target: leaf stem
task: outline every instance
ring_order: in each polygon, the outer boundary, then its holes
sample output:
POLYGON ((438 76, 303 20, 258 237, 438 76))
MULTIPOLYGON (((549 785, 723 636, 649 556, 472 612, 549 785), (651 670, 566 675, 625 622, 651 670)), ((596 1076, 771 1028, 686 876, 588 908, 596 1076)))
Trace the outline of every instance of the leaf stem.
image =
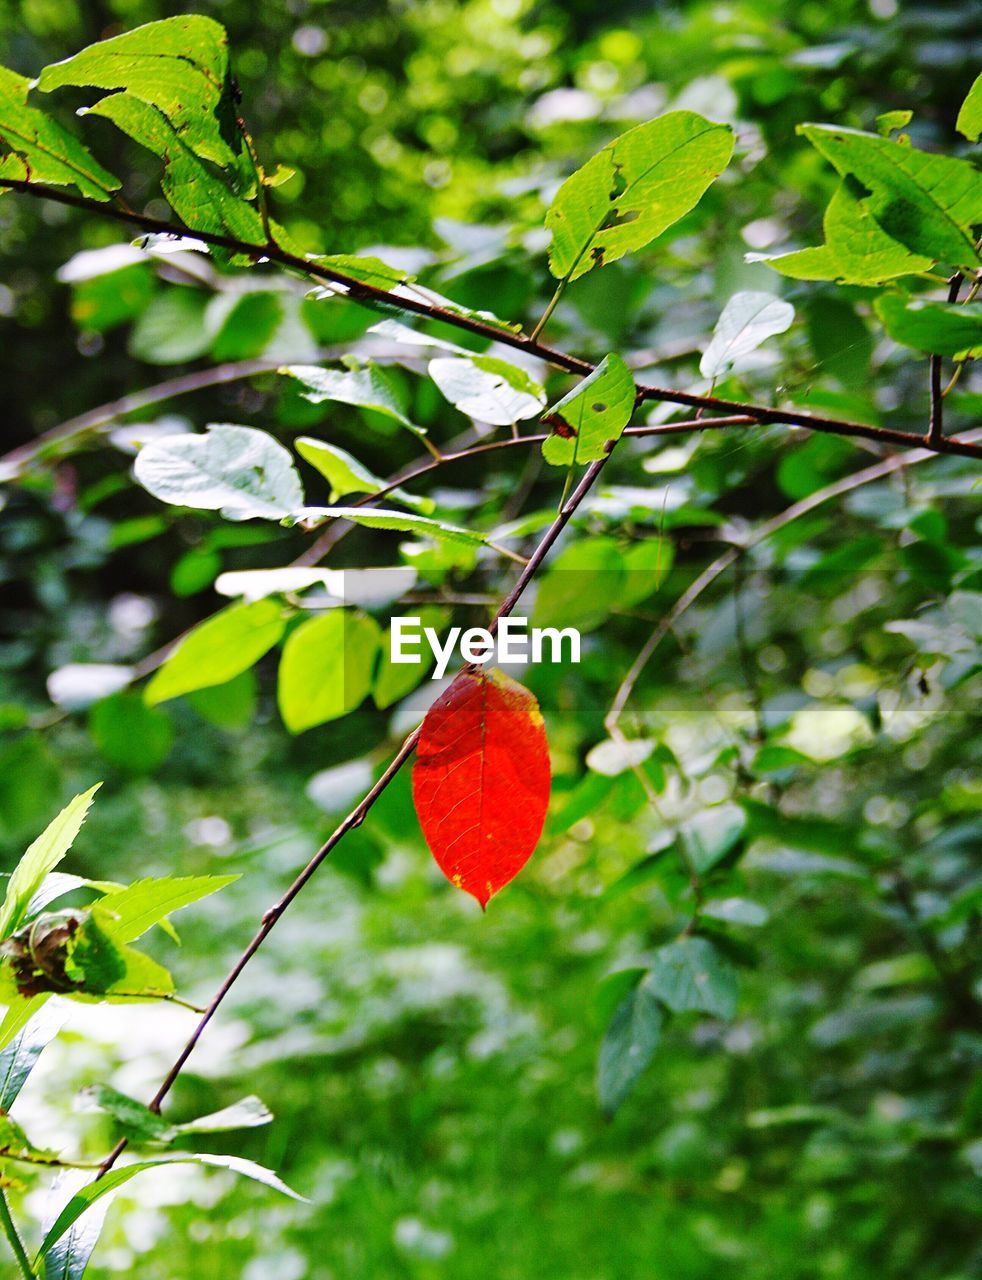
POLYGON ((0 1188, 0 1223, 9 1243, 22 1275, 27 1280, 36 1280, 36 1274, 18 1231, 11 1212, 5 1189, 0 1188))
POLYGON ((530 342, 536 342, 544 327, 552 315, 564 292, 569 280, 568 275, 560 281, 542 315, 532 331, 530 337, 530 342))

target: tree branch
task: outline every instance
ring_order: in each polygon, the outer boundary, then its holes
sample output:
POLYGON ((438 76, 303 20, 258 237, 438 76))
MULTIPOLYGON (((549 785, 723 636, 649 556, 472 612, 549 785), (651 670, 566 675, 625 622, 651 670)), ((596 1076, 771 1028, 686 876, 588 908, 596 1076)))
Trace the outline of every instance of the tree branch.
MULTIPOLYGON (((405 739, 385 771, 368 792, 317 851, 279 900, 264 914, 258 931, 234 964, 200 1019, 149 1105, 157 1113, 209 1023, 241 974, 283 914, 347 832, 361 825, 369 811, 414 752, 420 735, 418 726, 405 739)), ((610 456, 610 451, 603 458, 591 464, 541 540, 510 591, 500 605, 488 629, 493 636, 501 619, 510 614, 572 516, 589 492, 610 456)), ((124 1137, 116 1145, 101 1166, 98 1178, 111 1169, 128 1144, 124 1137)))
MULTIPOLYGON (((589 361, 561 351, 521 332, 517 333, 425 299, 404 294, 396 295, 276 246, 251 244, 227 235, 196 230, 128 210, 123 210, 62 190, 19 179, 2 178, 0 187, 47 199, 103 217, 131 224, 147 232, 192 237, 260 262, 274 262, 306 276, 342 287, 354 298, 370 305, 393 307, 462 329, 487 339, 532 354, 555 367, 582 376, 593 372, 595 366, 589 361)), ((921 445, 935 451, 982 459, 982 446, 944 437, 934 438, 848 421, 705 396, 642 383, 638 388, 639 399, 672 403, 730 414, 743 414, 758 422, 791 425, 848 436, 856 436, 888 444, 921 445)))

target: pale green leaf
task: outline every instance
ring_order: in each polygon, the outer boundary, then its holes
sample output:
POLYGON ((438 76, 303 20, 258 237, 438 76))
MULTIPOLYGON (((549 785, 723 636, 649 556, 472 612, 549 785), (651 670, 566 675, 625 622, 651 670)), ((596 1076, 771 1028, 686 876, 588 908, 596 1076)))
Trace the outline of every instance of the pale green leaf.
POLYGON ((304 1199, 288 1187, 271 1171, 251 1161, 232 1156, 197 1153, 193 1154, 168 1156, 112 1169, 105 1176, 81 1189, 70 1201, 46 1234, 37 1256, 38 1262, 46 1255, 58 1239, 96 1202, 116 1190, 138 1174, 165 1165, 181 1164, 202 1165, 230 1170, 264 1184, 295 1200, 304 1199))
POLYGON ((105 931, 115 940, 122 943, 134 941, 174 912, 218 891, 238 879, 237 875, 217 876, 165 877, 139 880, 121 890, 105 895, 98 906, 112 917, 105 931))
POLYGON ((545 224, 552 232, 549 267, 555 277, 574 280, 599 265, 615 261, 631 251, 644 247, 690 211, 726 166, 734 149, 731 129, 689 111, 675 111, 641 125, 616 138, 562 184, 547 215, 545 224))
POLYGON ((236 124, 236 111, 229 71, 227 37, 224 28, 209 17, 192 14, 165 18, 89 46, 73 56, 43 69, 37 83, 44 93, 66 85, 125 90, 166 117, 182 142, 195 154, 224 167, 235 165, 243 143, 236 124))
POLYGON ((445 522, 418 515, 370 507, 336 507, 308 507, 294 513, 294 519, 299 522, 316 524, 328 519, 340 518, 371 528, 401 531, 437 540, 472 545, 480 544, 486 540, 486 536, 445 522))
POLYGON ((250 1095, 220 1110, 175 1126, 176 1131, 180 1134, 191 1134, 224 1132, 264 1126, 272 1121, 273 1115, 262 1101, 254 1095, 250 1095))
POLYGON ((650 980, 653 991, 666 1006, 675 1012, 697 1010, 723 1018, 733 1017, 736 1007, 738 985, 736 972, 732 965, 710 941, 699 936, 681 938, 658 949, 655 953, 650 970, 650 980))
MULTIPOLYGON (((106 1199, 97 1204, 83 1219, 74 1223, 54 1245, 44 1258, 44 1280, 80 1280, 98 1241, 110 1201, 106 1199)), ((49 1189, 42 1207, 41 1228, 45 1235, 73 1195, 91 1180, 92 1174, 83 1170, 63 1169, 58 1172, 49 1189)))
POLYGON ((363 614, 338 609, 303 623, 292 632, 285 644, 278 677, 278 703, 284 723, 292 734, 344 716, 356 708, 370 691, 382 632, 375 620, 363 614))
POLYGON ((151 680, 145 692, 146 700, 152 705, 193 691, 225 683, 248 669, 279 641, 286 629, 282 606, 274 600, 263 600, 248 604, 235 604, 219 612, 191 631, 151 680))
POLYGON ((212 424, 205 435, 186 433, 150 441, 140 449, 134 468, 136 479, 154 496, 167 503, 207 510, 219 509, 226 518, 240 520, 252 518, 281 519, 303 505, 303 489, 289 452, 265 431, 231 424, 212 424))
POLYGON ((711 900, 704 903, 701 910, 703 916, 728 924, 736 924, 751 927, 763 926, 769 918, 769 913, 765 907, 755 901, 739 897, 731 897, 711 900))
MULTIPOLYGON (((330 486, 329 499, 331 503, 355 493, 374 494, 386 486, 386 482, 375 475, 350 453, 335 445, 309 437, 299 437, 293 442, 297 452, 327 480, 330 486)), ((407 506, 427 512, 431 511, 434 505, 431 500, 417 497, 399 488, 390 491, 386 496, 407 506)))
MULTIPOLYGON (((321 255, 311 257, 310 261, 315 265, 347 276, 358 283, 388 291, 398 285, 411 281, 413 277, 401 270, 390 266, 377 257, 368 255, 321 255)), ((328 289, 324 292, 332 294, 336 291, 328 289)), ((312 295, 317 296, 318 291, 314 290, 312 295)))
POLYGON ((494 357, 474 356, 465 358, 443 357, 431 360, 428 367, 429 374, 445 398, 462 413, 477 421, 493 425, 509 425, 538 414, 545 403, 544 391, 524 370, 494 357))
POLYGON ((74 798, 31 845, 21 859, 8 881, 5 899, 0 910, 0 938, 6 938, 18 928, 32 899, 46 877, 61 861, 69 851, 82 825, 95 794, 101 784, 96 785, 74 798))
POLYGON ((982 357, 982 306, 975 304, 962 305, 918 298, 906 298, 894 292, 876 300, 875 309, 887 332, 895 341, 923 352, 964 359, 982 357))
POLYGON ((607 453, 611 444, 617 440, 629 422, 635 406, 636 390, 630 370, 618 354, 610 354, 566 396, 549 409, 541 420, 552 428, 552 433, 542 446, 543 457, 551 464, 561 466, 598 460, 607 453))
POLYGON ((82 195, 98 201, 106 201, 120 186, 120 181, 103 168, 77 139, 43 112, 26 104, 30 81, 4 67, 0 69, 0 177, 57 186, 74 185, 82 195))
POLYGON ((854 130, 825 125, 805 124, 798 129, 844 177, 852 177, 870 194, 863 202, 883 230, 914 253, 973 271, 981 264, 970 229, 982 220, 982 174, 964 160, 923 152, 899 142, 854 130))
POLYGON ((794 320, 794 308, 787 302, 763 292, 743 291, 735 294, 728 300, 716 324, 711 341, 700 361, 700 372, 704 378, 714 379, 739 366, 743 358, 758 348, 767 338, 786 331, 794 320))
POLYGON ((649 978, 645 977, 618 1004, 601 1044, 598 1066, 598 1092, 601 1105, 607 1116, 613 1115, 632 1091, 639 1077, 653 1057, 660 1039, 663 1020, 662 1009, 649 978))
POLYGON ((956 122, 956 129, 971 142, 977 142, 982 132, 982 73, 974 82, 960 108, 956 122))
POLYGON ((38 1013, 51 997, 47 992, 27 999, 11 994, 9 1005, 0 1024, 0 1050, 6 1049, 24 1030, 33 1017, 38 1013))
POLYGON ((279 372, 295 378, 304 385, 303 397, 315 404, 332 401, 369 409, 393 419, 418 436, 427 434, 406 416, 397 390, 390 375, 374 362, 369 361, 364 368, 344 371, 324 369, 317 366, 303 365, 284 366, 279 372))

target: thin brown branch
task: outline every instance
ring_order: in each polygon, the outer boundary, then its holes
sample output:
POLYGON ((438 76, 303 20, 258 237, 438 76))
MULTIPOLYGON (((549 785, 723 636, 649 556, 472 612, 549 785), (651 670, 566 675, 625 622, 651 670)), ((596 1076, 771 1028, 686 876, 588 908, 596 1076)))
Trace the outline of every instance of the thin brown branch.
MULTIPOLYGON (((699 574, 666 614, 659 621, 623 678, 604 721, 605 727, 612 735, 640 676, 663 639, 700 596, 742 555, 794 521, 834 498, 935 456, 930 449, 923 447, 903 454, 898 454, 838 480, 812 493, 757 527, 741 545, 730 547, 699 574)), ((970 433, 969 440, 982 440, 982 427, 970 433)))
MULTIPOLYGON (((256 934, 238 958, 204 1012, 148 1106, 157 1113, 211 1020, 235 983, 281 917, 347 832, 361 825, 369 811, 414 752, 421 732, 417 727, 406 738, 380 778, 321 846, 282 896, 264 915, 256 934)), ((522 570, 514 586, 501 603, 488 629, 493 636, 501 619, 510 614, 572 516, 592 487, 607 461, 609 453, 588 467, 576 488, 553 521, 522 570)), ((127 1147, 126 1139, 120 1139, 101 1166, 98 1177, 104 1176, 127 1147)))
MULTIPOLYGON (((585 376, 596 368, 591 362, 559 350, 525 334, 491 324, 470 313, 461 312, 408 292, 394 296, 390 291, 367 284, 312 259, 300 257, 274 245, 255 245, 223 234, 200 231, 131 211, 119 209, 66 191, 17 179, 3 178, 0 186, 53 201, 104 217, 128 223, 148 232, 192 237, 260 262, 273 262, 311 278, 343 287, 351 297, 370 305, 392 307, 444 323, 535 356, 559 369, 585 376)), ((794 411, 727 400, 646 384, 638 386, 639 399, 666 402, 729 414, 745 414, 757 422, 799 426, 813 430, 874 440, 884 444, 925 445, 935 451, 982 459, 982 446, 951 438, 926 439, 916 434, 794 411)))

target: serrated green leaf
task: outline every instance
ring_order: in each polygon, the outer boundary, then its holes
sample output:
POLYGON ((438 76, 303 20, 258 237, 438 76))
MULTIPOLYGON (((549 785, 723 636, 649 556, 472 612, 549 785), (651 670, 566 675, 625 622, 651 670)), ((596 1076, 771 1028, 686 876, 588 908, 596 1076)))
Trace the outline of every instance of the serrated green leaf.
POLYGON ((618 439, 629 422, 635 406, 636 389, 630 370, 618 354, 610 354, 566 396, 549 409, 541 420, 550 426, 552 433, 542 446, 543 457, 552 465, 566 466, 597 460, 605 456, 610 444, 618 439))
POLYGON ((751 291, 743 291, 735 294, 728 300, 716 324, 711 341, 700 361, 700 372, 704 378, 715 379, 736 367, 744 356, 754 351, 769 337, 785 332, 793 324, 794 308, 788 303, 770 294, 751 291))
POLYGON ((381 367, 370 360, 364 368, 345 371, 333 370, 307 365, 284 366, 278 372, 295 378, 303 384, 302 396, 314 404, 332 401, 372 410, 393 419, 419 437, 426 435, 423 428, 417 426, 406 416, 398 393, 390 375, 381 367))
POLYGON ((957 130, 971 142, 977 142, 982 131, 982 73, 975 80, 962 104, 957 117, 956 126, 957 130))
POLYGON ((262 600, 249 604, 236 604, 222 610, 191 631, 151 680, 145 692, 146 700, 152 705, 201 689, 223 684, 247 670, 282 638, 286 625, 281 604, 272 600, 262 600))
POLYGON ((641 125, 615 139, 562 184, 547 215, 546 226, 553 232, 549 258, 552 275, 572 281, 597 266, 612 262, 648 244, 690 211, 726 166, 733 151, 733 138, 730 128, 689 111, 674 111, 641 125))
POLYGON ((663 1017, 662 1008, 649 977, 645 976, 619 1003, 604 1036, 600 1049, 597 1080, 600 1103, 607 1116, 613 1115, 633 1090, 638 1079, 653 1057, 661 1036, 663 1017))
POLYGON ((982 307, 977 304, 961 305, 945 302, 906 298, 896 293, 886 295, 876 300, 875 309, 888 334, 896 341, 920 351, 963 359, 982 357, 982 307))
POLYGON ((109 95, 85 112, 107 118, 131 138, 162 160, 161 189, 169 204, 188 229, 215 235, 227 235, 251 245, 261 246, 266 242, 261 217, 256 209, 240 192, 234 178, 226 179, 222 172, 210 169, 175 130, 166 116, 153 105, 127 93, 109 95))
POLYGON ((303 623, 291 633, 284 647, 278 678, 278 704, 285 725, 292 734, 344 716, 356 708, 370 692, 381 634, 378 624, 366 615, 343 609, 336 609, 303 623))
POLYGON ((281 520, 303 504, 303 489, 289 452, 271 436, 261 430, 230 424, 211 424, 204 435, 186 433, 149 441, 138 453, 134 469, 135 478, 154 496, 170 504, 209 510, 219 509, 226 518, 236 520, 259 518, 281 520))
POLYGON ((112 1169, 105 1176, 81 1189, 69 1202, 47 1233, 38 1252, 36 1261, 40 1262, 53 1246, 92 1205, 114 1191, 140 1173, 165 1165, 182 1164, 203 1165, 230 1170, 264 1184, 295 1200, 302 1201, 303 1197, 294 1192, 269 1170, 251 1161, 232 1156, 199 1153, 195 1154, 168 1156, 112 1169))
POLYGON ((236 164, 243 143, 236 124, 236 112, 229 73, 227 39, 225 28, 209 17, 192 14, 165 18, 89 46, 72 57, 43 68, 37 86, 45 93, 66 85, 124 90, 165 116, 184 145, 195 154, 225 168, 236 164))
POLYGON ((82 825, 100 783, 74 798, 31 845, 21 859, 8 881, 5 898, 0 911, 0 938, 6 938, 18 928, 30 902, 46 877, 61 861, 69 851, 82 825))
POLYGON ((336 507, 309 507, 293 513, 296 521, 317 523, 329 519, 340 518, 371 528, 400 531, 447 542, 469 545, 478 545, 486 541, 486 535, 423 516, 371 507, 336 507))
POLYGON ((79 141, 43 112, 26 104, 30 81, 4 67, 0 69, 0 177, 57 186, 74 185, 82 195, 100 201, 107 201, 120 186, 119 180, 101 166, 79 141))
POLYGON ((844 177, 852 177, 871 193, 862 202, 883 230, 914 253, 973 271, 981 264, 970 229, 982 219, 982 175, 964 160, 924 152, 880 136, 832 126, 807 124, 798 129, 844 177))
MULTIPOLYGON (((350 453, 330 443, 309 437, 299 437, 293 442, 297 452, 327 480, 330 486, 329 499, 331 503, 355 493, 374 494, 386 486, 385 481, 376 476, 350 453)), ((414 496, 399 487, 388 492, 387 497, 426 513, 432 510, 434 505, 431 500, 414 496)))
POLYGON ((129 943, 139 938, 151 928, 175 912, 220 890, 238 879, 237 875, 218 876, 164 877, 143 879, 117 891, 104 895, 97 905, 112 917, 106 928, 108 934, 118 942, 129 943))
POLYGON ((665 1005, 675 1012, 697 1010, 722 1018, 730 1018, 735 1013, 738 987, 736 971, 714 944, 704 938, 692 936, 679 939, 656 950, 650 969, 651 989, 665 1005))
POLYGON ((518 421, 538 414, 545 403, 545 395, 540 386, 522 369, 493 357, 475 356, 471 357, 442 357, 431 360, 428 367, 429 374, 445 398, 462 413, 477 421, 495 425, 510 425, 518 421))

